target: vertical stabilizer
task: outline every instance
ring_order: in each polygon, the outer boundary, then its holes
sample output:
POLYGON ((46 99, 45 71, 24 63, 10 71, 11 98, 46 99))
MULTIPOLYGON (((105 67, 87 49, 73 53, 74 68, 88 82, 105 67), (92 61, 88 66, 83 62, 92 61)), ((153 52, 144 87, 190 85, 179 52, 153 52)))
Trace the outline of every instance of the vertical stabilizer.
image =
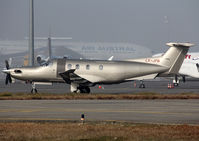
POLYGON ((195 44, 187 43, 174 43, 173 42, 165 44, 171 47, 170 48, 161 58, 161 65, 166 66, 170 68, 168 71, 168 74, 174 74, 178 73, 179 70, 189 49, 189 47, 193 46, 195 44))

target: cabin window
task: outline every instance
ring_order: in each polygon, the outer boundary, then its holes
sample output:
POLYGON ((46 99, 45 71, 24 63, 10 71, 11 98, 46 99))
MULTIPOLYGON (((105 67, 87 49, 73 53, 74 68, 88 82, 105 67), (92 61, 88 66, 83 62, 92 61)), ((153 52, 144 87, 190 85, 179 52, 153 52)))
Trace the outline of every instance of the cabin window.
POLYGON ((88 70, 90 69, 90 65, 88 63, 86 66, 87 71, 88 70))
POLYGON ((71 63, 70 65, 69 63, 67 67, 69 68, 67 69, 69 69, 73 68, 72 67, 71 63))
POLYGON ((99 65, 99 70, 103 70, 103 65, 99 65))
POLYGON ((78 64, 76 64, 76 69, 79 69, 80 67, 80 65, 78 64))

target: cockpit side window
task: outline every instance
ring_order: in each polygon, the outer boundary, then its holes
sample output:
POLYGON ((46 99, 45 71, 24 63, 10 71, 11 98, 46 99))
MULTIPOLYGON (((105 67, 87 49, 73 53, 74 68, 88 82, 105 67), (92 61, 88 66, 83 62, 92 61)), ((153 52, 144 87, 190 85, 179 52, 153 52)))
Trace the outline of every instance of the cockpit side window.
POLYGON ((99 65, 99 70, 103 70, 103 65, 99 65))
POLYGON ((90 69, 90 65, 88 63, 86 66, 86 70, 89 70, 90 69))
POLYGON ((67 65, 68 69, 71 69, 73 67, 71 66, 73 65, 69 64, 67 65))
POLYGON ((78 64, 76 64, 76 69, 79 69, 80 67, 80 65, 78 64))

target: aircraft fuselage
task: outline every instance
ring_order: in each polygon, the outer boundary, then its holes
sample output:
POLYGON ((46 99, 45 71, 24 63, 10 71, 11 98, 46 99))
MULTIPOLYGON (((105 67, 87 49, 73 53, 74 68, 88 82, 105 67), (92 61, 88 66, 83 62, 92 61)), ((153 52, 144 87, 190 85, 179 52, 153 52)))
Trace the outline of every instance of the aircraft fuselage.
POLYGON ((52 61, 52 62, 45 66, 34 67, 28 68, 18 68, 12 69, 10 70, 12 77, 22 80, 26 81, 28 80, 34 82, 65 82, 61 76, 60 75, 60 74, 69 70, 74 69, 76 74, 81 77, 87 78, 90 82, 95 83, 105 84, 108 83, 119 83, 131 78, 155 73, 159 72, 160 73, 165 71, 169 68, 162 66, 144 63, 137 62, 123 61, 103 61, 83 60, 79 60, 61 59, 57 59, 52 61))

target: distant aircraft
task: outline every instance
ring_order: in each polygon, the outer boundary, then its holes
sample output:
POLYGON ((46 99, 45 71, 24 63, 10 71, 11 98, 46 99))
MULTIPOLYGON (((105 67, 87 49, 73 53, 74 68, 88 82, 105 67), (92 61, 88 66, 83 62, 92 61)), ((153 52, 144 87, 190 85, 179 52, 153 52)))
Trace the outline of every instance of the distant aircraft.
MULTIPOLYGON (((96 59, 103 60, 109 58, 110 56, 114 56, 114 60, 122 60, 136 58, 148 57, 152 56, 152 53, 150 49, 142 46, 130 43, 110 42, 72 42, 64 40, 53 40, 52 47, 52 52, 53 56, 62 56, 66 55, 71 57, 73 59, 79 59, 79 56, 84 59, 96 59), (63 51, 65 50, 69 51, 67 52, 63 51), (74 54, 75 51, 76 54, 74 54), (77 55, 78 52, 79 55, 77 55)), ((7 58, 11 57, 16 54, 19 54, 21 57, 23 52, 24 53, 24 57, 27 53, 27 44, 28 44, 27 40, 0 40, 0 50, 3 56, 7 55, 7 58)), ((36 54, 45 56, 49 54, 47 54, 41 52, 45 52, 47 53, 46 42, 45 40, 35 40, 35 53, 38 50, 42 53, 36 54), (42 47, 44 49, 41 51, 42 47)))
MULTIPOLYGON (((36 58, 38 64, 40 65, 44 65, 50 62, 51 59, 53 58, 52 53, 52 48, 51 43, 52 45, 52 40, 70 40, 73 38, 71 37, 51 37, 49 33, 49 37, 35 37, 35 39, 40 40, 47 40, 48 42, 47 47, 48 45, 48 57, 46 57, 43 55, 37 55, 36 58)), ((67 56, 62 56, 65 57, 67 56)))
MULTIPOLYGON (((45 39, 43 40, 47 39, 48 41, 48 45, 47 43, 48 49, 48 57, 41 55, 37 55, 36 58, 38 64, 41 65, 45 65, 49 63, 51 61, 49 60, 55 59, 59 59, 64 58, 64 59, 68 58, 72 58, 68 55, 65 55, 61 57, 53 56, 52 55, 52 48, 51 43, 52 39, 60 40, 61 38, 61 40, 64 39, 64 40, 73 39, 69 37, 65 38, 61 37, 63 38, 58 37, 60 38, 54 37, 50 37, 50 36, 47 38, 37 38, 36 36, 36 39, 45 39)), ((114 56, 112 56, 108 58, 109 61, 113 60, 114 56)))
MULTIPOLYGON (((179 77, 182 77, 182 81, 185 82, 187 80, 187 76, 189 81, 190 77, 195 78, 199 78, 199 52, 191 52, 187 54, 186 55, 184 61, 182 64, 182 65, 178 73, 179 74, 176 74, 173 80, 173 84, 176 86, 178 86, 180 81, 179 82, 179 77)), ((164 53, 161 53, 153 55, 153 57, 156 57, 164 55, 162 54, 164 53)))
POLYGON ((149 77, 154 78, 158 76, 165 76, 176 74, 179 70, 187 52, 190 46, 193 46, 193 44, 187 43, 166 43, 170 47, 166 53, 162 57, 149 58, 137 59, 125 61, 114 61, 108 60, 104 61, 100 60, 83 60, 75 59, 77 60, 67 59, 56 59, 54 60, 46 66, 32 67, 25 68, 25 67, 18 68, 14 68, 10 69, 8 62, 6 60, 6 70, 2 71, 7 74, 6 79, 6 84, 11 81, 11 77, 25 81, 29 81, 32 82, 32 92, 38 92, 35 88, 35 83, 40 82, 44 83, 45 82, 50 83, 57 82, 70 84, 71 88, 71 92, 82 93, 90 93, 90 87, 94 86, 97 84, 113 84, 125 82, 130 81, 144 77, 149 77))

